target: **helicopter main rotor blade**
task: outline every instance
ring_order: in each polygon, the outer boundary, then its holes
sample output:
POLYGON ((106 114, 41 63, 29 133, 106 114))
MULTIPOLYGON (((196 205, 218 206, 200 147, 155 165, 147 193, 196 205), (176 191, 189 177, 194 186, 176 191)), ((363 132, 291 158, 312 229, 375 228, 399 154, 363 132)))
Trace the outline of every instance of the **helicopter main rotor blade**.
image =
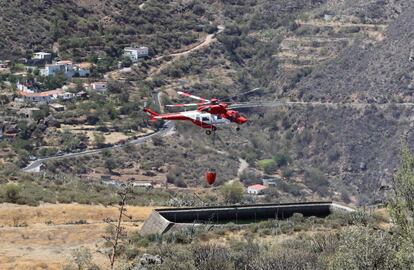
POLYGON ((258 87, 260 88, 255 88, 251 90, 241 93, 236 95, 223 98, 220 99, 220 101, 229 100, 231 100, 238 97, 250 94, 256 92, 260 90, 262 90, 262 88, 258 87))
POLYGON ((177 95, 178 94, 182 96, 188 97, 193 99, 198 100, 205 102, 210 102, 210 100, 203 98, 187 93, 181 91, 177 91, 177 95))
POLYGON ((193 107, 205 105, 210 104, 208 103, 190 103, 186 104, 174 104, 166 105, 166 107, 193 107))

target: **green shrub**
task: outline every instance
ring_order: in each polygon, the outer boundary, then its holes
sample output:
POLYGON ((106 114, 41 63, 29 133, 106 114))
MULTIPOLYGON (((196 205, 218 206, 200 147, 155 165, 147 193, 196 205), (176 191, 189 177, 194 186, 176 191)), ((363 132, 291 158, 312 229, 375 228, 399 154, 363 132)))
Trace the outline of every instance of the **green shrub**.
POLYGON ((273 160, 277 163, 275 164, 279 167, 285 166, 290 162, 290 158, 288 154, 286 153, 277 153, 273 158, 273 160))
POLYGON ((236 181, 232 181, 223 185, 220 190, 223 196, 226 203, 236 203, 240 202, 243 198, 244 192, 244 187, 240 182, 236 181))
POLYGON ((277 170, 278 166, 276 161, 272 159, 264 159, 266 160, 262 160, 258 161, 258 165, 259 165, 261 169, 263 169, 265 173, 270 174, 272 174, 277 170))
POLYGON ((20 198, 21 188, 19 185, 11 183, 10 183, 6 185, 4 190, 6 202, 13 203, 17 203, 20 198))

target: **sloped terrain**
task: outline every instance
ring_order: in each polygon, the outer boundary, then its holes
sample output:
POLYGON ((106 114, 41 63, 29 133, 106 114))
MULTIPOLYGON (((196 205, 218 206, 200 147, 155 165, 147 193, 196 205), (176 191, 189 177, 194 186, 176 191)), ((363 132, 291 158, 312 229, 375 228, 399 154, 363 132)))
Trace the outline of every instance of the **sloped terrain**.
POLYGON ((196 14, 192 11, 193 5, 178 2, 166 1, 148 1, 143 9, 139 8, 140 2, 132 1, 40 1, 8 1, 0 3, 0 37, 2 41, 0 45, 0 59, 28 57, 35 51, 53 51, 63 57, 69 57, 80 59, 100 55, 112 57, 119 56, 123 47, 133 45, 144 45, 150 47, 154 55, 167 49, 178 49, 183 45, 187 45, 197 40, 199 29, 208 23, 202 13, 196 14))

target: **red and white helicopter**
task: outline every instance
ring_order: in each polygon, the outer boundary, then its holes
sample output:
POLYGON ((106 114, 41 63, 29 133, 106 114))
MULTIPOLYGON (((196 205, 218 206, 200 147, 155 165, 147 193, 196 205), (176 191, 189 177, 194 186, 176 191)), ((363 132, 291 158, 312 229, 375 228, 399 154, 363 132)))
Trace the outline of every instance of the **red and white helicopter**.
MULTIPOLYGON (((165 105, 169 107, 197 107, 197 109, 188 111, 174 113, 160 114, 148 108, 144 108, 144 111, 151 116, 151 121, 163 120, 184 121, 190 121, 194 124, 202 128, 207 129, 205 134, 210 135, 217 130, 217 125, 227 125, 233 123, 237 124, 238 126, 236 130, 240 130, 239 126, 247 122, 248 119, 237 112, 237 104, 226 103, 224 100, 236 98, 237 96, 220 99, 217 98, 207 99, 192 95, 184 92, 178 91, 177 93, 182 96, 191 98, 200 101, 199 103, 165 105)), ((260 88, 256 88, 240 95, 245 95, 260 90, 260 88)))

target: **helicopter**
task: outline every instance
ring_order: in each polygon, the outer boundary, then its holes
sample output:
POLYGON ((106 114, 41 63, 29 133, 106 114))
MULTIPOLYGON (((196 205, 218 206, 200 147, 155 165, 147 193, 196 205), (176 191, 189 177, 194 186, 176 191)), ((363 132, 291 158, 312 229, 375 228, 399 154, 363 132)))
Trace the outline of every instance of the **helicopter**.
POLYGON ((240 114, 237 110, 237 104, 226 102, 223 100, 232 99, 241 95, 246 95, 260 90, 260 88, 256 88, 236 96, 229 97, 220 99, 216 98, 209 99, 203 98, 187 93, 180 91, 176 92, 181 96, 190 98, 200 101, 196 103, 165 105, 168 107, 179 107, 183 108, 192 107, 197 107, 197 109, 193 110, 174 113, 160 114, 146 107, 144 109, 145 112, 151 116, 151 121, 163 120, 174 121, 189 121, 201 128, 206 129, 206 134, 210 135, 217 130, 217 126, 223 125, 236 124, 237 126, 236 130, 240 131, 240 126, 246 123, 248 119, 240 114))

